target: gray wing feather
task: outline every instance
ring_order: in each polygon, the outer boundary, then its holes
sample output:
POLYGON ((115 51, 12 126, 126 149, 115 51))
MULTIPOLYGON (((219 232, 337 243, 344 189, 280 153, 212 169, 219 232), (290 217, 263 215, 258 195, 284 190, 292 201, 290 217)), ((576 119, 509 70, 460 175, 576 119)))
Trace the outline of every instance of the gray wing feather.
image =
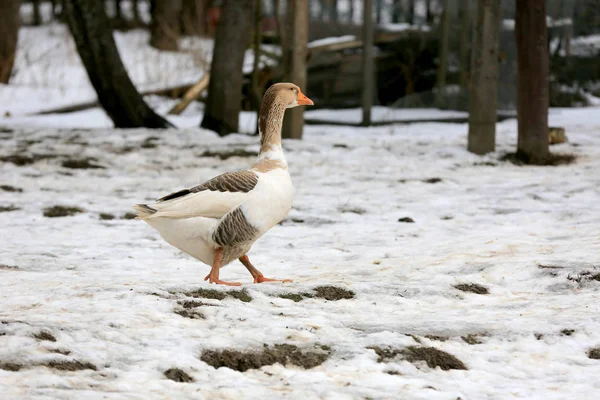
POLYGON ((202 184, 189 189, 184 189, 170 194, 159 199, 158 202, 170 200, 191 194, 206 190, 224 192, 242 192, 246 193, 254 189, 254 188, 258 182, 258 176, 253 172, 246 170, 242 171, 230 172, 220 175, 202 184))
POLYGON ((237 207, 223 217, 219 225, 213 234, 213 241, 220 246, 235 246, 252 241, 258 232, 258 230, 248 222, 241 208, 237 207))

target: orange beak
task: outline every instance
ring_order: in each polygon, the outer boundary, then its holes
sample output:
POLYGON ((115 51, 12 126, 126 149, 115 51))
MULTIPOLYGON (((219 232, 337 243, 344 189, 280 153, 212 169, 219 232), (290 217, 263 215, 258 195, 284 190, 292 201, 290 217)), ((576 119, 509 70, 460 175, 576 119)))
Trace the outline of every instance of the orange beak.
POLYGON ((297 104, 300 105, 314 105, 313 101, 310 99, 299 90, 298 95, 298 99, 297 104))

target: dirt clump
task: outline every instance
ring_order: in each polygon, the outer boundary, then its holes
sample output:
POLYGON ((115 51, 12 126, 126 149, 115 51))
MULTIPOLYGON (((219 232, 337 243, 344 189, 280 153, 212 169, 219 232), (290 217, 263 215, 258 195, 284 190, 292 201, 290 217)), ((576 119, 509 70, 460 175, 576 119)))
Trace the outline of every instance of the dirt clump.
POLYGON ((57 206, 48 207, 43 210, 43 215, 50 218, 61 217, 72 216, 85 211, 78 207, 55 205, 57 206))
POLYGON ((481 341, 476 334, 469 334, 465 336, 461 336, 461 339, 466 343, 470 345, 474 345, 483 343, 481 341))
POLYGON ((19 188, 9 185, 0 185, 0 189, 7 192, 23 192, 23 189, 19 188))
POLYGON ((489 290, 484 286, 474 283, 468 283, 463 284, 460 284, 454 285, 454 288, 465 292, 469 292, 477 294, 484 295, 489 294, 489 290))
POLYGON ((43 330, 39 332, 34 334, 33 335, 34 338, 41 341, 45 341, 56 342, 56 339, 54 335, 50 332, 46 330, 43 330))
POLYGON ((24 366, 20 364, 9 362, 6 363, 0 362, 0 370, 3 370, 12 372, 16 372, 21 370, 24 366))
POLYGON ((176 382, 185 383, 193 382, 194 380, 192 377, 182 370, 177 368, 170 368, 164 372, 164 376, 169 379, 176 382))
POLYGON ((258 369, 264 366, 271 365, 278 363, 284 365, 292 365, 301 367, 307 369, 313 368, 321 364, 329 357, 329 353, 316 350, 302 350, 295 345, 285 344, 277 344, 271 347, 266 344, 263 349, 255 351, 243 351, 227 349, 221 350, 208 350, 202 353, 200 359, 204 362, 216 368, 226 367, 238 371, 243 372, 252 369, 258 369))
POLYGON ((448 353, 433 347, 414 346, 410 346, 403 349, 385 348, 375 346, 369 348, 375 351, 378 356, 378 362, 385 362, 399 357, 412 363, 424 361, 431 368, 439 367, 443 370, 457 369, 462 370, 466 370, 467 368, 462 361, 461 361, 454 356, 448 353))
POLYGON ((593 348, 588 351, 588 358, 593 359, 600 360, 600 347, 598 348, 593 348))
POLYGON ((113 220, 115 218, 114 215, 107 213, 100 213, 99 215, 99 219, 102 220, 113 220))
POLYGON ((205 319, 205 315, 199 311, 192 309, 182 309, 178 310, 173 311, 179 315, 185 318, 196 319, 205 319))
POLYGON ((332 300, 351 299, 355 297, 355 293, 353 291, 341 288, 335 286, 325 285, 326 286, 321 286, 314 288, 315 293, 315 297, 323 298, 326 300, 332 300))
POLYGON ((93 158, 83 158, 79 159, 69 159, 65 160, 61 163, 62 167, 73 169, 105 169, 105 167, 101 165, 94 163, 96 160, 93 158))
POLYGON ((12 205, 8 206, 0 206, 0 212, 8 212, 20 210, 20 208, 12 205))
POLYGON ((214 289, 207 289, 201 288, 196 290, 183 293, 187 296, 197 298, 202 298, 218 300, 222 300, 228 297, 231 297, 240 300, 244 302, 248 302, 252 301, 252 297, 249 295, 245 289, 241 290, 222 291, 214 289))
POLYGON ((88 362, 82 362, 77 360, 61 361, 56 360, 54 361, 50 361, 46 363, 39 365, 45 366, 49 368, 58 370, 63 371, 73 371, 86 370, 88 369, 93 370, 97 370, 96 366, 88 362))

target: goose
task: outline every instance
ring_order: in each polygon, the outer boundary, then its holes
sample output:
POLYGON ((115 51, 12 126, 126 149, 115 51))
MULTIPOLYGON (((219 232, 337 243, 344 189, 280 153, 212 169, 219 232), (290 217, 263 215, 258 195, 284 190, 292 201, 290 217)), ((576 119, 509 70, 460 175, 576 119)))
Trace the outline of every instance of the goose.
POLYGON ((258 118, 260 141, 260 151, 257 159, 250 169, 224 173, 197 186, 172 193, 161 198, 152 204, 135 204, 136 219, 142 220, 158 231, 164 240, 175 247, 211 267, 210 273, 203 279, 212 283, 239 287, 240 282, 228 282, 219 279, 219 269, 237 259, 246 267, 254 279, 254 283, 273 282, 292 282, 288 279, 282 280, 267 278, 253 266, 247 254, 255 242, 269 230, 283 220, 291 209, 294 190, 281 144, 281 132, 285 109, 314 104, 297 85, 290 83, 278 83, 271 86, 264 95, 258 118))

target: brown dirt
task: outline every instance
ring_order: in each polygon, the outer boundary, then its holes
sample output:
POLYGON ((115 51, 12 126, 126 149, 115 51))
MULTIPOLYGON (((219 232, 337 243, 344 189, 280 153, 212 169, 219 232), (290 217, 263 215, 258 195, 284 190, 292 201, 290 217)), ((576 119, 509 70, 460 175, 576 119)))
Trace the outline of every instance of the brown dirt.
POLYGON ((412 218, 408 217, 403 217, 398 219, 398 222, 411 223, 415 223, 415 222, 412 218))
POLYGON ((469 292, 477 294, 484 295, 489 294, 489 290, 485 287, 481 285, 474 283, 469 283, 467 284, 460 284, 454 285, 454 288, 465 292, 469 292))
POLYGON ((49 352, 65 355, 65 356, 71 354, 71 351, 67 349, 57 348, 53 348, 55 349, 48 349, 49 352))
POLYGON ((8 362, 9 363, 4 363, 0 362, 0 370, 2 370, 14 372, 21 370, 24 366, 20 364, 8 362))
POLYGON ((423 180, 424 183, 434 184, 439 183, 443 181, 441 178, 435 177, 434 178, 430 178, 426 179, 423 180))
POLYGON ((184 308, 185 309, 190 309, 199 307, 204 306, 213 306, 212 304, 208 304, 200 301, 188 300, 184 300, 182 301, 178 301, 178 304, 184 308))
POLYGON ((234 298, 239 300, 243 302, 248 302, 252 301, 252 297, 247 293, 246 289, 239 290, 235 290, 223 291, 212 289, 205 289, 201 288, 196 290, 184 293, 187 296, 197 298, 205 298, 209 299, 222 300, 228 297, 234 298))
POLYGON ((0 270, 17 270, 20 268, 17 266, 7 265, 5 264, 0 264, 0 270))
POLYGON ((466 370, 467 368, 464 364, 454 356, 448 353, 432 347, 412 346, 407 347, 403 349, 383 348, 376 346, 369 348, 374 350, 378 356, 378 362, 385 362, 393 359, 399 356, 404 359, 412 363, 423 361, 431 368, 439 367, 443 370, 457 369, 466 370))
POLYGON ((295 293, 289 292, 278 295, 278 297, 291 300, 295 302, 299 302, 306 298, 323 298, 326 300, 334 301, 337 300, 354 298, 355 294, 353 291, 348 290, 333 286, 327 285, 325 286, 320 286, 313 289, 315 293, 295 293))
POLYGON ((588 358, 593 359, 600 360, 600 347, 598 348, 593 348, 588 351, 588 358))
POLYGON ((0 190, 6 191, 9 192, 23 192, 23 189, 19 188, 9 185, 0 185, 0 190))
POLYGON ((78 207, 65 206, 59 205, 55 205, 57 206, 48 207, 43 210, 43 215, 50 218, 55 217, 61 217, 72 216, 85 211, 78 207))
POLYGON ((225 367, 242 372, 252 369, 258 369, 264 366, 271 365, 278 363, 284 365, 292 365, 301 367, 307 369, 313 368, 321 364, 329 357, 329 353, 319 351, 307 350, 303 351, 295 345, 285 344, 277 344, 271 347, 265 345, 263 349, 255 351, 242 351, 226 349, 222 350, 210 350, 203 352, 200 358, 202 361, 216 368, 225 367))
POLYGON ((81 362, 77 360, 73 360, 69 361, 50 361, 46 363, 39 365, 45 366, 49 368, 58 370, 63 371, 76 371, 89 369, 92 370, 97 370, 96 366, 88 362, 81 362))
POLYGON ((500 161, 506 161, 518 166, 530 165, 549 166, 554 166, 567 165, 575 163, 577 158, 576 155, 570 154, 562 154, 550 153, 547 158, 537 159, 539 158, 534 159, 530 158, 523 154, 519 153, 507 153, 500 158, 500 161))
POLYGON ((113 214, 105 213, 100 213, 99 215, 99 219, 102 220, 113 220, 115 218, 113 214))
POLYGON ((474 345, 483 343, 481 341, 476 334, 469 334, 465 336, 461 336, 461 339, 466 343, 470 345, 474 345))
POLYGON ((185 383, 193 382, 194 380, 192 377, 182 370, 177 368, 171 368, 164 372, 164 376, 169 379, 176 382, 185 383))
POLYGON ((314 288, 315 293, 316 291, 315 297, 323 298, 327 300, 332 300, 351 299, 355 297, 355 293, 352 291, 337 287, 333 286, 325 285, 327 286, 321 286, 314 288))
POLYGON ((217 157, 222 160, 226 160, 232 157, 256 157, 257 153, 254 151, 250 151, 243 149, 232 149, 234 150, 229 150, 215 151, 207 150, 202 153, 199 157, 217 157))
POLYGON ((0 206, 0 212, 9 212, 19 210, 21 209, 12 205, 8 206, 0 206))
POLYGON ((562 329, 560 332, 561 335, 566 336, 570 336, 574 334, 575 332, 575 330, 573 329, 562 329))
POLYGON ((135 219, 136 215, 135 213, 131 212, 127 212, 120 218, 123 219, 130 220, 135 219))
POLYGON ((293 293, 289 292, 291 293, 285 293, 278 296, 278 297, 291 300, 295 302, 299 302, 305 298, 315 297, 312 294, 308 293, 293 293))
POLYGON ((0 157, 0 161, 3 162, 13 163, 15 165, 19 166, 23 166, 30 165, 40 160, 56 158, 58 157, 58 155, 50 154, 33 154, 29 155, 20 153, 16 153, 8 156, 0 157))
POLYGON ((191 309, 182 309, 178 310, 173 311, 179 315, 185 318, 196 319, 205 319, 205 315, 199 311, 191 309))
POLYGON ((537 264, 538 268, 543 269, 562 269, 565 267, 554 265, 549 265, 537 264))
POLYGON ((34 334, 33 333, 33 337, 38 340, 43 341, 47 341, 56 342, 56 339, 54 335, 50 332, 46 330, 43 330, 39 332, 34 334))
POLYGON ((425 335, 424 337, 428 339, 437 341, 444 342, 448 340, 450 338, 446 336, 436 335, 425 335))
POLYGON ((73 169, 105 169, 105 167, 94 163, 96 160, 93 158, 82 158, 80 159, 69 159, 65 160, 61 163, 62 167, 73 169))

